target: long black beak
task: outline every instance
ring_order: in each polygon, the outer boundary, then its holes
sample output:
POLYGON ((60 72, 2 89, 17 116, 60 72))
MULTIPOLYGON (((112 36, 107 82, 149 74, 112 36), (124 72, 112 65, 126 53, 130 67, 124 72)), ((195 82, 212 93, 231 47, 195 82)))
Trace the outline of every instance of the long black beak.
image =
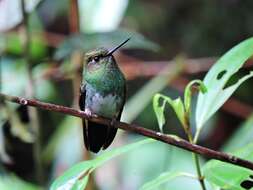
POLYGON ((106 56, 112 55, 112 54, 126 43, 131 39, 129 38, 127 39, 120 44, 116 47, 109 51, 106 56))

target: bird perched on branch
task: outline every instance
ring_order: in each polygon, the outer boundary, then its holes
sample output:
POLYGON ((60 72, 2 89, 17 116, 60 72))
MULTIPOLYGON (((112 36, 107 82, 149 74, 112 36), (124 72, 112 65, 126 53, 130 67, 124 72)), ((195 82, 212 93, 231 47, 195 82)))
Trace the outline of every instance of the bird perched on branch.
MULTIPOLYGON (((80 88, 80 97, 79 101, 80 109, 84 111, 89 115, 95 114, 101 116, 112 119, 111 121, 120 120, 121 115, 125 101, 126 95, 126 84, 125 79, 123 74, 120 70, 114 58, 113 53, 126 43, 130 38, 129 38, 116 47, 109 51, 104 48, 99 48, 92 51, 86 53, 81 87, 80 88)), ((88 150, 97 153, 102 149, 106 149, 112 142, 116 134, 117 129, 112 126, 108 126, 91 122, 87 120, 83 119, 83 134, 85 146, 88 150)))

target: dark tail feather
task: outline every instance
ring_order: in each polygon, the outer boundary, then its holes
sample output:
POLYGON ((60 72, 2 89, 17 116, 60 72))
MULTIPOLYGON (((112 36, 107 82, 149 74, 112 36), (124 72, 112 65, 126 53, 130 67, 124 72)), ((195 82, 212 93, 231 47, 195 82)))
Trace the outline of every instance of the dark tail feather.
MULTIPOLYGON (((110 130, 107 137, 106 142, 104 144, 103 149, 106 149, 109 145, 110 147, 110 145, 114 139, 116 135, 118 129, 112 126, 110 126, 109 129, 110 130)), ((122 110, 123 112, 123 106, 117 118, 118 121, 120 121, 122 110)))
POLYGON ((87 120, 83 119, 82 121, 83 125, 83 137, 85 146, 88 151, 89 149, 88 137, 88 133, 87 128, 88 130, 87 125, 88 125, 87 120))
POLYGON ((107 127, 109 128, 109 132, 106 140, 103 146, 103 149, 106 149, 112 142, 115 137, 115 136, 117 132, 117 128, 111 127, 107 127))
POLYGON ((95 153, 99 152, 99 151, 103 146, 106 140, 108 132, 108 126, 94 123, 92 122, 88 122, 88 129, 87 134, 88 136, 87 141, 88 139, 89 150, 95 153))

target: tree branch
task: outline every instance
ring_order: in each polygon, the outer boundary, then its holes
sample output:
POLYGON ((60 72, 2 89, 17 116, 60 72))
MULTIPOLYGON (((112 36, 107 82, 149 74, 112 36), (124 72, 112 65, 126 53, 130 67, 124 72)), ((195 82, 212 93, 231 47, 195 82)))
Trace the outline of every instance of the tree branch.
POLYGON ((93 116, 95 115, 89 116, 82 111, 67 107, 64 106, 47 103, 32 99, 28 99, 15 96, 11 96, 4 94, 0 93, 0 97, 8 101, 27 106, 31 106, 46 110, 57 112, 78 117, 87 119, 88 120, 100 124, 110 125, 114 124, 114 127, 133 132, 137 133, 143 136, 149 137, 165 143, 196 153, 202 155, 211 159, 216 159, 225 162, 253 170, 253 162, 251 162, 229 154, 213 150, 208 148, 193 144, 189 143, 188 141, 164 134, 147 129, 135 124, 128 124, 123 122, 113 121, 113 122, 109 119, 104 118, 99 116, 93 116))

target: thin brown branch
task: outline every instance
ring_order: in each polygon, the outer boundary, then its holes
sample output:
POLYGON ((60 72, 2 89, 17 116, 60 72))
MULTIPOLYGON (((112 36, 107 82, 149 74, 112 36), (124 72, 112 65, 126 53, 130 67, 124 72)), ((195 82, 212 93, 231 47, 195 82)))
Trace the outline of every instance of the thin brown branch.
POLYGON ((43 102, 37 100, 27 99, 15 96, 11 96, 0 93, 0 96, 5 100, 9 101, 23 105, 36 107, 42 109, 61 113, 86 119, 100 124, 111 125, 113 124, 114 127, 122 129, 128 131, 134 132, 143 136, 149 137, 165 143, 196 153, 202 155, 211 159, 215 159, 253 170, 253 162, 251 162, 229 154, 217 151, 201 146, 194 144, 189 143, 188 141, 164 134, 147 129, 135 124, 128 124, 123 122, 113 121, 113 122, 109 119, 97 116, 88 116, 82 111, 67 107, 43 102))
MULTIPOLYGON (((128 81, 129 80, 133 80, 139 77, 152 77, 157 76, 160 72, 164 70, 165 67, 169 67, 173 68, 175 63, 174 61, 143 61, 135 60, 137 61, 130 60, 130 61, 122 59, 123 60, 119 61, 119 65, 121 69, 125 75, 128 81)), ((40 76, 41 77, 45 79, 62 80, 64 80, 69 79, 76 75, 72 74, 74 73, 81 70, 82 64, 76 64, 76 65, 70 69, 66 70, 60 67, 55 67, 53 66, 44 71, 40 76)), ((183 73, 188 74, 192 74, 201 72, 205 72, 211 66, 215 59, 213 58, 198 58, 196 59, 186 59, 185 62, 186 63, 183 68, 183 73)))
POLYGON ((78 5, 78 1, 76 0, 70 0, 70 12, 69 16, 70 32, 73 33, 79 33, 79 16, 78 5))
MULTIPOLYGON (((153 77, 158 75, 163 69, 169 65, 171 65, 172 68, 174 64, 174 61, 150 61, 130 60, 125 60, 123 59, 119 61, 119 65, 128 80, 133 80, 139 77, 153 77)), ((208 71, 215 62, 217 58, 213 58, 211 57, 209 58, 201 58, 189 59, 185 59, 185 63, 183 71, 183 74, 191 75, 201 73, 208 71)), ((76 70, 80 70, 82 66, 81 64, 75 66, 75 67, 70 70, 64 70, 60 67, 56 67, 50 68, 43 73, 42 73, 41 77, 48 79, 61 80, 69 79, 70 78, 74 76, 72 72, 76 72, 76 70)), ((244 65, 243 68, 248 68, 253 66, 253 59, 249 59, 244 65)))
POLYGON ((245 119, 249 117, 252 114, 253 110, 252 106, 248 104, 242 102, 234 98, 230 98, 222 107, 223 110, 229 113, 234 115, 235 116, 245 119))

